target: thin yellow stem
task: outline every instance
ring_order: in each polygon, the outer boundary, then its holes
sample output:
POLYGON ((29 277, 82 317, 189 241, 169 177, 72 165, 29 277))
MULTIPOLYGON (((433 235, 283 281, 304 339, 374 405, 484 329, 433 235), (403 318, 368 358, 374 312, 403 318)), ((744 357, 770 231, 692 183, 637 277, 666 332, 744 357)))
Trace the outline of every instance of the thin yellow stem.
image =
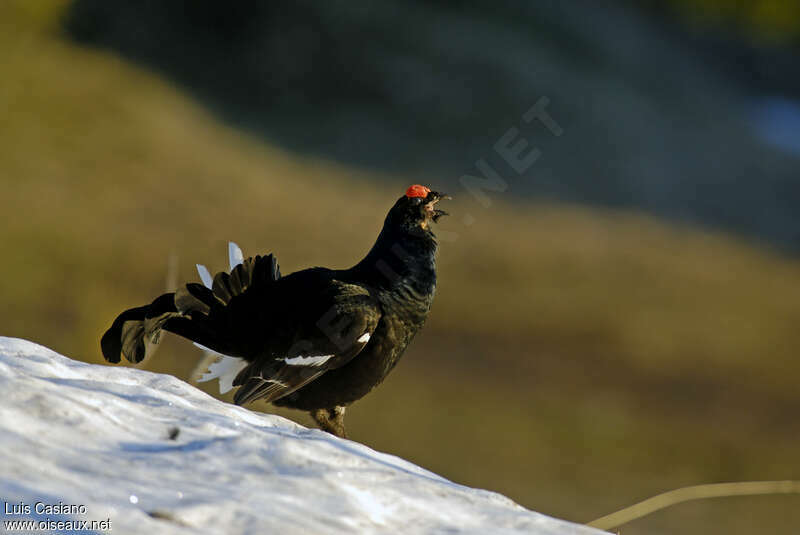
POLYGON ((800 481, 765 481, 707 484, 685 487, 673 490, 660 494, 628 507, 590 522, 586 525, 605 530, 622 525, 660 510, 683 502, 708 498, 737 496, 800 493, 800 481))

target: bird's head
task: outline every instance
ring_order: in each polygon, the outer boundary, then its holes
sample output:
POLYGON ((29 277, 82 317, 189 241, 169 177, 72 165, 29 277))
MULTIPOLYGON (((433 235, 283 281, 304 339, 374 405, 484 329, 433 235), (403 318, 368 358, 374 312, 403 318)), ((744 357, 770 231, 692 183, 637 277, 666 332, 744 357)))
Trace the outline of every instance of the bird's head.
POLYGON ((451 197, 443 193, 432 191, 429 187, 418 185, 411 185, 404 194, 395 204, 387 216, 387 222, 413 233, 430 231, 430 222, 437 222, 443 216, 448 215, 446 211, 436 208, 437 203, 442 200, 450 199, 451 197))

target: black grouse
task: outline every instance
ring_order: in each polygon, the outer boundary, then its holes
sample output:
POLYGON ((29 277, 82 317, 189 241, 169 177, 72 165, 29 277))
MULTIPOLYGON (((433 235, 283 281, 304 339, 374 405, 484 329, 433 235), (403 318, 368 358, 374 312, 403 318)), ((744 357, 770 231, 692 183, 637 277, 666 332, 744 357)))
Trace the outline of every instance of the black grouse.
POLYGON ((122 355, 134 364, 144 360, 149 346, 157 343, 162 329, 179 335, 216 354, 217 361, 210 365, 204 379, 219 378, 221 391, 238 385, 234 400, 239 405, 260 399, 282 406, 308 411, 322 429, 344 438, 344 408, 365 395, 388 375, 427 317, 433 301, 436 284, 435 257, 438 243, 430 225, 446 213, 435 205, 448 196, 414 184, 391 208, 376 242, 364 259, 350 269, 338 270, 317 267, 282 276, 273 254, 243 259, 239 248, 231 244, 231 273, 220 272, 212 279, 204 266, 197 266, 205 285, 190 282, 173 293, 162 294, 150 304, 122 312, 102 337, 101 348, 106 361, 119 363, 122 355))

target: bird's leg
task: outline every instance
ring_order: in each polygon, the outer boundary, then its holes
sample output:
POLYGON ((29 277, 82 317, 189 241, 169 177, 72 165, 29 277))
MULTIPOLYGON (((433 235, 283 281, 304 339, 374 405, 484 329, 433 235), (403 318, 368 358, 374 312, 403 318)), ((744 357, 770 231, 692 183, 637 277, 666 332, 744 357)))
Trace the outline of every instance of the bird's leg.
POLYGON ((343 438, 347 438, 344 423, 345 406, 337 406, 333 408, 317 409, 311 411, 311 415, 314 420, 321 429, 338 437, 343 438))

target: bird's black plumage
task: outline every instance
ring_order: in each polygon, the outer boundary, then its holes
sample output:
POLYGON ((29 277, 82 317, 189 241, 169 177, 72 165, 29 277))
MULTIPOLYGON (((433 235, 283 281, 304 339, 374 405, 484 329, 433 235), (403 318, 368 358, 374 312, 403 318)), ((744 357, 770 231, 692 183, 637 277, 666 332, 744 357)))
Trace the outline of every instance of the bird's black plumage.
POLYGON ((217 273, 210 288, 194 283, 157 298, 149 305, 123 311, 100 340, 105 359, 116 364, 123 357, 138 363, 145 357, 148 344, 157 343, 162 329, 181 335, 219 354, 236 359, 235 402, 241 405, 261 398, 277 405, 309 411, 323 429, 344 437, 343 409, 366 394, 386 377, 424 323, 432 304, 436 286, 436 238, 430 227, 445 213, 434 206, 445 196, 421 186, 413 186, 392 207, 376 242, 364 259, 350 269, 309 268, 282 277, 273 254, 246 259, 227 273, 217 273))

